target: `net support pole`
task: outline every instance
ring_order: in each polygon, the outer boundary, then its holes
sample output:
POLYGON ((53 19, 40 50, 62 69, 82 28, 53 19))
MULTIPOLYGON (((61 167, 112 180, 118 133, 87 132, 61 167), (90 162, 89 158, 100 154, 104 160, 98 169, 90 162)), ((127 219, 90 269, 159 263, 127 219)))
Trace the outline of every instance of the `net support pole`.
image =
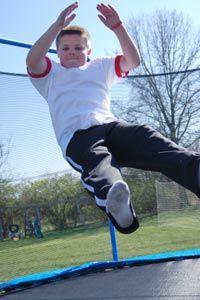
POLYGON ((112 251, 113 259, 114 261, 118 261, 119 260, 118 257, 118 253, 117 242, 115 229, 111 221, 109 220, 110 237, 111 241, 112 251))
MULTIPOLYGON (((32 44, 22 42, 13 40, 6 39, 4 38, 0 38, 0 44, 2 44, 14 46, 19 47, 26 48, 30 49, 32 46, 32 44)), ((48 52, 56 54, 58 52, 54 49, 50 48, 48 51, 48 52)))

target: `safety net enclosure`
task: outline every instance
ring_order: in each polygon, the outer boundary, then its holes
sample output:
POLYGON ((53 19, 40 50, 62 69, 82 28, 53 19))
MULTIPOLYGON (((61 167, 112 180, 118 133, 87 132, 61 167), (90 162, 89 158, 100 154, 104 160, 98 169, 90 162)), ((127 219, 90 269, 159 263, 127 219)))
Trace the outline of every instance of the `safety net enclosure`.
MULTIPOLYGON (((25 74, 1 72, 0 77, 0 190, 0 295, 8 299, 158 299, 199 299, 200 291, 198 279, 200 275, 199 261, 200 251, 200 200, 195 195, 157 173, 134 170, 122 169, 122 173, 130 188, 133 202, 140 221, 140 229, 130 235, 123 235, 116 232, 103 213, 97 209, 94 202, 82 188, 79 176, 67 165, 56 143, 46 103, 34 89, 25 74)), ((144 80, 144 77, 129 76, 123 83, 117 84, 113 89, 111 95, 114 113, 131 120, 132 115, 127 109, 133 100, 132 83, 144 80)), ((166 74, 159 77, 159 84, 172 75, 166 74)), ((177 78, 183 74, 178 73, 177 78)), ((195 71, 196 77, 199 71, 195 71)))

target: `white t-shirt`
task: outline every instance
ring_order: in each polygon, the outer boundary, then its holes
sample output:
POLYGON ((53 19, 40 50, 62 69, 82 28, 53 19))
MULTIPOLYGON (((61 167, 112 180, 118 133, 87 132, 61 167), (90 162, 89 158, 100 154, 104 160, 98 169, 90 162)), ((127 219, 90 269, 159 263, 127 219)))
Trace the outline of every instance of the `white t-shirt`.
POLYGON ((66 68, 46 57, 47 63, 47 69, 44 74, 37 75, 29 74, 31 82, 38 91, 46 100, 48 104, 53 126, 58 143, 60 146, 64 157, 66 157, 66 152, 67 146, 74 133, 78 130, 88 128, 95 125, 107 123, 116 120, 110 110, 110 97, 109 93, 113 84, 119 81, 121 77, 124 77, 128 74, 121 74, 119 63, 121 58, 120 54, 119 56, 94 59, 83 66, 74 68, 66 68))

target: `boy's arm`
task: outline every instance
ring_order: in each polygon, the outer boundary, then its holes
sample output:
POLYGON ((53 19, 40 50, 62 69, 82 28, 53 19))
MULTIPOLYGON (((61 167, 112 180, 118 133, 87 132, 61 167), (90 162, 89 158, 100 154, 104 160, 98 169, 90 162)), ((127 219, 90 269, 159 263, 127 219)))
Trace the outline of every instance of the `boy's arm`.
POLYGON ((140 65, 140 56, 138 51, 134 43, 123 24, 122 23, 118 14, 116 10, 110 5, 106 5, 101 3, 97 5, 97 9, 101 14, 98 15, 100 19, 104 24, 106 26, 110 29, 113 30, 117 37, 121 46, 122 50, 122 57, 120 61, 120 67, 122 72, 124 73, 140 65))
POLYGON ((30 50, 27 56, 26 61, 27 66, 30 73, 35 74, 41 74, 45 72, 47 68, 47 63, 45 57, 51 45, 55 39, 60 30, 65 26, 66 26, 74 19, 76 15, 75 14, 71 14, 73 10, 75 10, 78 6, 78 2, 74 3, 63 10, 55 22, 50 27, 35 43, 30 50))

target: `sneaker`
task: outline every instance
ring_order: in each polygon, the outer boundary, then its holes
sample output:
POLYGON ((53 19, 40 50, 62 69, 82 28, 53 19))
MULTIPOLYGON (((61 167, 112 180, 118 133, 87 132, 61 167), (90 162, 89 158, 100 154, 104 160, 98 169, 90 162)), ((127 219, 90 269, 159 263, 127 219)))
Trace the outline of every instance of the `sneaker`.
POLYGON ((128 185, 123 181, 119 180, 120 181, 116 181, 110 189, 107 196, 107 213, 110 213, 116 221, 120 227, 126 228, 132 224, 134 219, 133 214, 130 207, 130 193, 128 185))

